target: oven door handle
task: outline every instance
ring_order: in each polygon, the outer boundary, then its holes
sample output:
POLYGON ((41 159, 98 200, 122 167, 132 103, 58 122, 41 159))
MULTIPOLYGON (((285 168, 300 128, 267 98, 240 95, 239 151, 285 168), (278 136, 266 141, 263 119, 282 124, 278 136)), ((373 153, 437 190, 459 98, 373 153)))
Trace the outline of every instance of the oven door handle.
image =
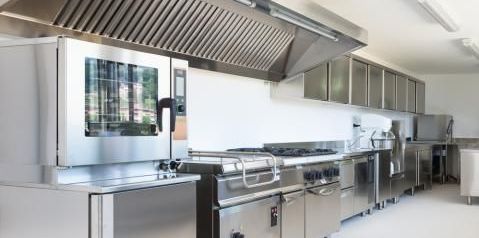
POLYGON ((176 123, 176 99, 172 98, 162 98, 158 103, 158 108, 157 112, 159 132, 163 132, 163 109, 165 108, 169 108, 170 110, 170 131, 173 132, 175 131, 176 123))
POLYGON ((268 181, 260 183, 250 184, 247 181, 246 169, 245 162, 243 158, 236 158, 234 159, 238 159, 242 165, 242 177, 244 186, 248 189, 255 188, 272 184, 278 181, 279 179, 279 177, 277 175, 277 164, 276 157, 272 156, 271 157, 273 161, 272 175, 272 179, 268 181))

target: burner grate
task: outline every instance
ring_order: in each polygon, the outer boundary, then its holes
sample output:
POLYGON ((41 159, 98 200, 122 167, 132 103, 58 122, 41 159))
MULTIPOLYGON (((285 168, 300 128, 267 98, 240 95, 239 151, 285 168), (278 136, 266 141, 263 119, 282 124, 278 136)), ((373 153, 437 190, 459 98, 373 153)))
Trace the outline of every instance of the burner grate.
POLYGON ((270 153, 274 155, 275 156, 296 157, 317 156, 335 154, 338 152, 331 149, 327 149, 317 148, 313 149, 295 148, 273 147, 269 148, 265 147, 266 148, 238 148, 227 150, 229 151, 236 152, 240 152, 263 153, 270 153))

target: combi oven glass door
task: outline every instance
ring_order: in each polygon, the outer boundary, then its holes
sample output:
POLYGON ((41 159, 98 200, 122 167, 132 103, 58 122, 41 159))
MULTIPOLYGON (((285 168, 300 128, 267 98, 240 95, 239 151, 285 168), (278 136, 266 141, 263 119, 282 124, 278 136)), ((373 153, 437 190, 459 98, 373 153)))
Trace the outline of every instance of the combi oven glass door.
POLYGON ((164 114, 159 122, 158 109, 158 103, 161 98, 171 98, 170 77, 170 59, 167 57, 87 42, 66 38, 60 38, 59 42, 58 67, 59 72, 58 81, 58 165, 63 166, 72 166, 170 159, 171 144, 170 121, 169 110, 164 110, 164 114), (159 124, 163 125, 163 131, 159 130, 159 124))

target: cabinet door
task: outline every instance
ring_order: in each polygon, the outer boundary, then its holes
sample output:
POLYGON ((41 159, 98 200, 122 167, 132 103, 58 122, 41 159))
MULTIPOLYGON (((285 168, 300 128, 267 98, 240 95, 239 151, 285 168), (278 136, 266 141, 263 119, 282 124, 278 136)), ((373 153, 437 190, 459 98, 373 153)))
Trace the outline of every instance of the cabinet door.
POLYGON ((397 76, 396 79, 396 110, 401 111, 407 111, 408 83, 408 79, 402 76, 397 76))
MULTIPOLYGON (((306 189, 305 210, 305 238, 313 238, 324 237, 336 232, 339 231, 340 226, 341 208, 340 198, 341 192, 339 183, 333 183, 333 184, 306 189)), ((249 236, 252 237, 267 237, 265 236, 249 236)))
POLYGON ((354 214, 357 214, 363 212, 368 209, 369 203, 369 198, 368 167, 368 157, 362 157, 354 159, 355 173, 355 184, 354 189, 355 187, 354 210, 354 214))
POLYGON ((363 106, 367 106, 367 67, 368 69, 367 64, 360 62, 356 60, 353 60, 352 66, 351 91, 351 104, 354 105, 363 106))
POLYGON ((414 113, 416 112, 416 85, 415 81, 409 80, 408 81, 408 102, 407 100, 408 110, 406 111, 414 113))
POLYGON ((426 187, 430 187, 432 182, 432 150, 422 150, 418 152, 418 185, 425 185, 426 187))
POLYGON ((406 148, 405 153, 405 186, 408 188, 412 188, 416 186, 417 184, 417 150, 414 148, 406 148))
POLYGON ((304 82, 304 94, 306 98, 324 100, 328 100, 328 64, 323 64, 305 73, 304 82))
POLYGON ((382 108, 383 104, 383 71, 381 68, 373 66, 369 66, 368 88, 368 106, 374 108, 382 108))
POLYGON ((329 99, 330 101, 342 103, 346 104, 349 103, 349 90, 350 68, 350 57, 342 57, 331 61, 330 66, 330 78, 329 99))
POLYGON ((282 195, 282 203, 281 207, 282 211, 281 224, 281 238, 291 238, 304 237, 304 226, 305 218, 304 214, 305 204, 305 194, 304 189, 300 191, 282 195))
POLYGON ((396 108, 396 75, 390 72, 385 71, 384 74, 384 103, 383 107, 384 109, 395 110, 396 108))
POLYGON ((425 84, 423 83, 416 83, 416 113, 424 114, 425 112, 425 84))

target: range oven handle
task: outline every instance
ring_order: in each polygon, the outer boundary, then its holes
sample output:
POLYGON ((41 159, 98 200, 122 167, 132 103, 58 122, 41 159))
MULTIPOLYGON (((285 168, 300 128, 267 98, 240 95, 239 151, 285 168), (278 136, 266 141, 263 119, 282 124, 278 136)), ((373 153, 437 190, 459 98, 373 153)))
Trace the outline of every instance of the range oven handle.
POLYGON ((238 160, 241 164, 242 170, 242 178, 244 187, 248 189, 255 188, 272 184, 280 180, 277 158, 273 155, 269 153, 244 152, 218 152, 196 151, 191 151, 189 155, 193 157, 204 157, 225 158, 229 158, 238 160), (265 156, 270 157, 273 163, 272 169, 272 179, 268 181, 260 183, 250 184, 247 182, 246 165, 245 160, 240 156, 265 156))
POLYGON ((313 194, 319 196, 329 196, 333 194, 338 188, 338 186, 329 186, 329 187, 318 189, 307 189, 307 192, 311 194, 313 194))
POLYGON ((157 112, 158 122, 159 131, 163 133, 163 109, 165 108, 169 108, 170 110, 170 131, 173 132, 175 131, 176 123, 176 99, 172 98, 162 98, 158 103, 158 108, 157 112))

